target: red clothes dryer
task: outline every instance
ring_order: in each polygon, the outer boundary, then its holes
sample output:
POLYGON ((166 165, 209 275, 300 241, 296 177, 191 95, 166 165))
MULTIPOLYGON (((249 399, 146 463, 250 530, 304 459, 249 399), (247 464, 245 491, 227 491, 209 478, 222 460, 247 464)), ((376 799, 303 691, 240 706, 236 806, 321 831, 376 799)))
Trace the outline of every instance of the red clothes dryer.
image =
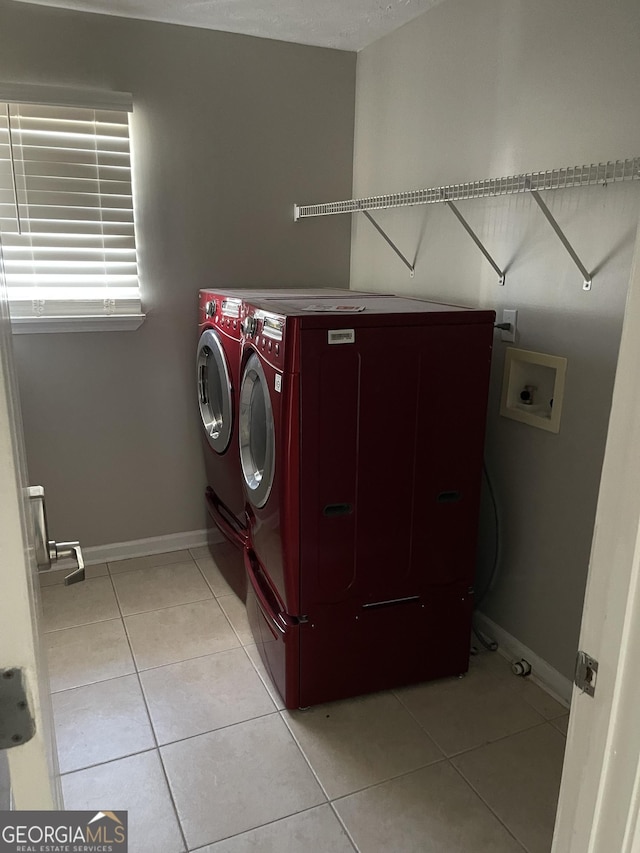
POLYGON ((348 299, 314 305, 296 300, 246 303, 243 309, 243 354, 239 410, 240 454, 250 525, 245 561, 249 581, 247 606, 252 629, 264 661, 288 708, 303 707, 339 698, 467 671, 475 568, 477 526, 494 312, 393 297, 374 299, 351 292, 348 299))
MULTIPOLYGON (((241 340, 240 328, 242 300, 248 298, 265 299, 294 297, 314 300, 350 296, 350 291, 341 289, 299 288, 279 289, 201 290, 199 294, 198 341, 196 365, 198 397, 202 428, 207 482, 206 499, 210 516, 226 538, 241 548, 246 542, 247 534, 238 450, 236 414, 239 383, 241 340)), ((228 579, 234 589, 242 595, 246 579, 243 577, 228 579)))

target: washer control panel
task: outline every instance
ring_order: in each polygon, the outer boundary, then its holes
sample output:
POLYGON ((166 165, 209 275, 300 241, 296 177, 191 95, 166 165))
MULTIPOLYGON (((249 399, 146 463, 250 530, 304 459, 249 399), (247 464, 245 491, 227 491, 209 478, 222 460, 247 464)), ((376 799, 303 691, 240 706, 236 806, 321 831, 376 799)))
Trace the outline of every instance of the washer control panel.
POLYGON ((226 297, 214 291, 208 291, 202 290, 199 295, 199 325, 218 329, 232 339, 240 341, 240 318, 242 303, 240 299, 226 297))
POLYGON ((244 341, 251 341, 253 345, 259 352, 264 354, 266 359, 275 366, 282 366, 284 359, 284 342, 286 321, 283 316, 249 306, 244 306, 241 328, 244 341))

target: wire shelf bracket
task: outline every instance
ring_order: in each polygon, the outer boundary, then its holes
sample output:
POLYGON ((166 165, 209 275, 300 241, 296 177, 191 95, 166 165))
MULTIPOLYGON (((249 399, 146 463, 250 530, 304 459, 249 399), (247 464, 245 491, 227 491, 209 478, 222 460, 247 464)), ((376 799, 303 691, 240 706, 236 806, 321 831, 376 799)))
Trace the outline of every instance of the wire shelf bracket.
POLYGON ((453 202, 447 200, 446 204, 460 222, 463 227, 499 276, 499 285, 504 287, 506 274, 498 265, 494 260, 484 245, 453 202))
POLYGON ((591 290, 593 276, 583 264, 538 191, 598 185, 606 186, 611 183, 640 179, 640 157, 595 164, 569 167, 423 189, 335 202, 307 205, 294 205, 294 222, 304 218, 350 213, 363 212, 414 275, 414 268, 368 212, 373 210, 441 203, 447 204, 499 276, 500 284, 504 284, 505 273, 494 260, 453 202, 477 198, 486 198, 519 193, 530 193, 583 276, 583 290, 591 290))
POLYGON ((408 268, 410 272, 410 275, 413 279, 415 272, 415 268, 386 233, 375 219, 371 215, 367 210, 363 210, 362 212, 378 232, 408 268))
POLYGON ((587 269, 569 242, 557 221, 553 216, 547 205, 542 199, 537 190, 530 190, 531 195, 556 234, 583 276, 583 290, 587 291, 591 290, 593 276, 587 269))

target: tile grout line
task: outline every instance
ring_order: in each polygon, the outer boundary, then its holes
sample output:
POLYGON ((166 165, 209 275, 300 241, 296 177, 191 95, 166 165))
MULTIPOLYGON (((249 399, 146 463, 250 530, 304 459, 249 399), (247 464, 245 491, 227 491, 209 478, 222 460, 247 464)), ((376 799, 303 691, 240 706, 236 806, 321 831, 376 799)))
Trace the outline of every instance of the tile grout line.
MULTIPOLYGON (((208 657, 213 657, 217 655, 239 650, 243 646, 232 646, 228 648, 220 649, 218 651, 195 655, 164 663, 151 666, 139 667, 134 658, 134 664, 137 668, 137 672, 141 673, 152 672, 156 670, 171 666, 175 666, 183 663, 208 657)), ((102 679, 106 681, 111 679, 102 679)))
MULTIPOLYGON (((79 624, 67 625, 60 627, 46 629, 44 625, 45 621, 43 612, 41 619, 40 632, 43 637, 58 631, 66 630, 70 628, 83 627, 90 625, 114 620, 118 618, 118 615, 114 615, 103 618, 93 619, 79 624)), ((44 608, 44 598, 46 593, 54 591, 59 588, 65 589, 64 584, 55 584, 44 587, 40 587, 40 597, 44 608)), ((87 579, 82 584, 90 584, 107 579, 109 574, 87 579)), ((120 612, 118 607, 118 613, 120 612)))
POLYGON ((289 725, 284 715, 288 709, 278 710, 280 718, 297 747, 307 765, 326 799, 326 802, 331 802, 329 795, 312 765, 305 753, 295 734, 289 725))
MULTIPOLYGON (((195 558, 193 558, 189 552, 188 557, 184 557, 171 562, 161 563, 157 565, 139 566, 138 567, 125 569, 121 571, 111 572, 111 564, 116 565, 120 562, 125 562, 116 560, 103 562, 107 569, 107 574, 110 576, 114 575, 127 574, 137 571, 167 567, 177 565, 184 563, 195 562, 195 558)), ((146 557, 142 556, 142 557, 132 559, 143 559, 146 557)), ((159 555, 148 555, 151 556, 161 556, 159 555)))
POLYGON ((568 733, 568 731, 566 732, 559 728, 556 724, 560 718, 555 718, 557 719, 551 720, 549 722, 553 727, 553 728, 561 734, 565 739, 566 740, 568 733))
MULTIPOLYGON (((244 644, 238 632, 235 628, 230 618, 219 601, 219 597, 215 595, 214 591, 208 582, 200 566, 195 561, 195 564, 206 585, 210 589, 215 600, 226 619, 229 625, 236 636, 241 646, 244 647, 244 644)), ((238 598, 232 591, 231 595, 235 598, 238 598)))
POLYGON ((335 797, 329 801, 333 804, 350 797, 389 783, 405 777, 436 766, 449 760, 443 755, 429 763, 416 768, 399 773, 379 781, 377 781, 363 787, 342 795, 335 797))
MULTIPOLYGON (((548 718, 527 698, 525 690, 520 690, 515 686, 511 688, 526 704, 546 719, 548 720, 563 716, 570 712, 570 708, 566 708, 552 696, 545 691, 540 685, 533 681, 529 682, 542 692, 547 696, 555 701, 559 705, 561 705, 562 709, 561 713, 548 718)), ((513 677, 517 679, 519 677, 515 676, 513 677)), ((521 681, 524 679, 518 679, 521 681)))
POLYGON ((335 797, 329 801, 332 805, 341 801, 373 789, 432 768, 438 765, 450 762, 445 756, 442 757, 426 765, 403 772, 382 780, 372 783, 354 791, 335 797))
MULTIPOLYGON (((210 590, 216 601, 222 596, 218 596, 204 573, 197 560, 194 559, 194 562, 197 568, 205 583, 210 590)), ((233 589, 230 593, 233 594, 233 589)), ((215 560, 212 561, 215 563, 215 560)), ((217 563, 216 566, 217 569, 217 563)))
MULTIPOLYGON (((205 843, 204 847, 234 838, 249 832, 254 831, 294 816, 305 813, 324 806, 331 806, 330 802, 315 773, 309 765, 312 774, 317 780, 322 792, 326 797, 325 801, 313 805, 290 813, 242 831, 220 839, 205 843)), ((222 730, 242 725, 255 720, 278 715, 280 717, 280 712, 277 708, 272 712, 249 719, 236 722, 212 731, 190 736, 174 742, 170 744, 163 744, 161 748, 194 739, 204 734, 215 733, 222 730)), ((192 852, 202 850, 203 844, 197 848, 193 848, 192 852)), ((309 762, 302 752, 303 758, 308 766, 309 762)), ((296 740, 295 739, 292 734, 292 738, 300 750, 296 740)), ((190 848, 186 844, 186 849, 188 852, 190 848)), ((162 761, 162 754, 160 751, 161 759, 162 761)), ((285 725, 289 732, 288 726, 285 725)))
POLYGON ((135 662, 133 664, 134 668, 131 672, 127 672, 117 675, 104 678, 57 690, 50 691, 50 696, 57 696, 63 693, 81 689, 87 687, 91 687, 100 684, 104 684, 110 681, 114 681, 123 678, 127 678, 136 675, 135 662))
POLYGON ((157 751, 163 776, 174 811, 178 828, 183 842, 185 851, 189 850, 189 845, 188 845, 185 833, 176 804, 172 787, 169 778, 160 747, 158 747, 157 751))
POLYGON ((89 622, 85 622, 75 625, 68 625, 63 628, 58 628, 50 630, 42 630, 42 636, 48 635, 59 631, 68 630, 75 628, 87 627, 91 625, 95 625, 110 621, 112 621, 122 617, 116 616, 112 616, 104 619, 99 619, 93 620, 89 622))
MULTIPOLYGON (((207 730, 184 738, 180 738, 161 744, 158 742, 153 722, 144 687, 141 680, 140 675, 146 672, 150 672, 156 669, 161 669, 165 667, 178 665, 192 660, 196 660, 217 655, 235 651, 242 649, 259 678, 261 683, 265 684, 257 671, 253 662, 241 642, 229 620, 221 607, 220 610, 225 616, 237 639, 240 645, 226 649, 222 649, 217 652, 210 653, 196 656, 153 667, 140 668, 137 662, 127 627, 125 615, 120 615, 120 621, 122 622, 135 669, 135 673, 130 673, 130 675, 136 674, 137 675, 152 730, 158 749, 162 747, 166 746, 206 734, 220 731, 233 725, 239 725, 245 722, 278 713, 279 709, 274 705, 273 711, 270 711, 266 714, 261 714, 216 728, 207 730)), ((122 612, 117 594, 114 587, 114 591, 121 614, 122 612)), ((144 612, 157 612, 171 608, 158 608, 157 610, 144 612)), ((111 678, 109 679, 104 679, 100 682, 93 683, 102 683, 109 680, 115 680, 111 678)), ((185 605, 173 605, 170 607, 179 607, 185 605)), ((270 702, 273 702, 273 698, 269 695, 270 702)), ((113 678, 119 678, 125 676, 116 676, 113 678)), ((189 602, 186 604, 197 603, 195 602, 189 602)), ((77 688, 68 688, 72 690, 77 688)))
POLYGON ((296 816, 301 815, 326 806, 330 806, 329 802, 317 804, 306 808, 301 809, 258 825, 222 838, 199 845, 197 848, 187 849, 190 853, 198 853, 206 847, 227 841, 264 828, 296 816))
MULTIPOLYGON (((194 557, 194 561, 205 581, 211 590, 219 606, 227 621, 237 638, 241 648, 243 649, 253 668, 258 675, 277 711, 279 712, 283 709, 278 708, 277 704, 272 695, 269 686, 251 657, 247 651, 247 647, 243 642, 226 612, 217 599, 230 595, 235 595, 232 589, 230 594, 228 593, 218 596, 200 566, 197 559, 194 557)), ((220 570, 214 557, 209 555, 219 572, 220 570)), ((255 645, 254 642, 248 645, 255 645)))
POLYGON ((526 698, 523 694, 520 698, 521 698, 534 710, 548 721, 562 717, 570 713, 570 709, 563 708, 560 714, 553 714, 552 716, 548 716, 543 713, 532 703, 526 698))
POLYGON ((178 827, 185 851, 189 849, 186 838, 179 815, 177 807, 162 756, 149 707, 140 676, 126 624, 111 572, 109 576, 111 582, 121 616, 122 622, 130 652, 136 672, 136 676, 155 746, 155 751, 158 757, 167 789, 172 805, 176 822, 178 827))
MULTIPOLYGON (((80 688, 110 681, 136 674, 136 672, 141 673, 149 672, 169 666, 173 666, 190 661, 238 650, 246 648, 240 644, 221 649, 215 652, 209 652, 202 654, 198 654, 173 661, 152 666, 140 667, 137 663, 128 634, 126 623, 124 620, 129 617, 118 616, 101 622, 89 623, 77 626, 72 626, 62 629, 58 629, 54 632, 46 632, 49 634, 72 630, 79 628, 89 627, 91 625, 102 624, 108 621, 118 622, 123 625, 124 632, 128 647, 132 656, 133 671, 98 679, 69 687, 51 691, 51 695, 53 695, 80 688)), ((152 613, 157 611, 146 611, 146 613, 152 613)), ((264 678, 260 680, 264 685, 264 678)), ((188 605, 176 605, 176 607, 183 606, 188 605)), ((162 610, 171 608, 160 608, 162 610)), ((190 604, 200 602, 190 602, 190 604)), ((255 670, 255 665, 251 662, 255 670)))
POLYGON ((200 562, 204 560, 211 560, 220 574, 222 579, 229 589, 229 593, 222 593, 222 595, 229 594, 235 594, 233 590, 224 577, 218 565, 216 558, 209 552, 208 556, 204 557, 196 557, 192 554, 191 556, 193 560, 202 574, 205 580, 209 585, 214 595, 218 596, 204 574, 204 571, 200 565, 200 562))
POLYGON ((445 758, 449 759, 463 755, 492 743, 496 743, 510 737, 536 728, 551 722, 533 708, 531 708, 541 719, 533 724, 501 736, 453 753, 448 754, 433 735, 429 731, 426 727, 403 701, 402 698, 392 691, 403 707, 440 750, 444 754, 445 758))
MULTIPOLYGON (((135 670, 135 662, 124 623, 121 613, 121 609, 119 603, 110 574, 107 574, 105 577, 109 578, 109 583, 113 592, 119 616, 104 620, 99 620, 90 624, 98 624, 103 622, 119 620, 122 625, 128 645, 132 663, 134 667, 134 672, 118 676, 115 678, 128 678, 135 675, 138 682, 139 688, 142 694, 142 689, 139 680, 137 670, 135 670)), ((94 764, 61 773, 61 777, 69 773, 78 772, 82 770, 86 770, 96 766, 110 763, 114 761, 151 751, 154 749, 146 749, 137 750, 124 756, 119 756, 103 762, 98 762, 94 764)), ((145 710, 153 740, 157 747, 157 741, 145 702, 145 710)), ((51 696, 57 695, 84 687, 93 686, 85 684, 83 685, 54 693, 50 691, 51 696)), ((114 679, 105 679, 92 684, 101 684, 114 679)), ((69 626, 69 628, 86 627, 83 625, 69 626)), ((55 730, 55 713, 53 722, 55 730)), ((56 749, 59 750, 58 744, 56 742, 56 749)), ((68 628, 57 630, 68 630, 68 628)), ((45 633, 54 633, 53 631, 45 633)))
MULTIPOLYGON (((147 610, 137 611, 131 612, 133 613, 122 614, 122 618, 128 618, 134 616, 144 615, 145 614, 174 608, 189 604, 194 604, 199 602, 212 600, 218 602, 211 592, 211 595, 179 603, 180 604, 174 604, 163 607, 151 608, 147 610)), ((104 619, 99 621, 105 621, 104 619)))
POLYGON ((240 720, 217 728, 194 734, 165 743, 159 744, 158 749, 163 749, 170 746, 174 746, 200 737, 225 731, 230 728, 243 725, 247 723, 273 716, 278 712, 275 710, 244 720, 240 720))
POLYGON ((260 714, 215 728, 181 737, 164 743, 158 743, 158 748, 162 749, 169 746, 173 746, 199 737, 224 731, 229 728, 273 716, 278 711, 274 710, 264 714, 260 714))
POLYGON ((448 760, 449 764, 462 780, 477 797, 504 828, 507 832, 526 853, 529 853, 528 849, 525 845, 514 833, 510 828, 500 817, 491 806, 460 770, 452 761, 448 760))
POLYGON ((274 706, 275 710, 279 712, 282 710, 277 705, 265 680, 262 676, 250 655, 249 654, 246 647, 243 644, 240 648, 244 651, 245 655, 264 688, 274 706))
POLYGON ((220 542, 210 542, 203 546, 197 546, 193 548, 187 548, 188 551, 193 560, 196 561, 200 559, 212 558, 211 547, 215 547, 216 545, 220 545, 231 544, 228 540, 224 539, 220 542), (197 556, 192 552, 200 548, 207 548, 207 554, 203 557, 195 557, 197 556))
POLYGON ((334 804, 334 801, 330 801, 329 805, 333 813, 338 821, 351 845, 353 846, 355 853, 361 853, 360 849, 347 826, 338 812, 334 804))
POLYGON ((477 745, 451 754, 445 757, 450 760, 461 757, 488 746, 499 743, 512 737, 515 737, 542 727, 546 725, 551 725, 550 721, 543 720, 525 728, 514 731, 491 740, 489 740, 477 745))
POLYGON ((171 609, 197 603, 204 601, 213 601, 218 602, 214 595, 201 598, 190 601, 183 602, 162 607, 154 608, 148 610, 138 611, 132 613, 124 614, 123 618, 128 618, 171 609))
POLYGON ((41 632, 48 635, 55 634, 90 626, 91 625, 101 624, 112 621, 121 621, 122 618, 119 612, 118 615, 106 619, 98 620, 94 622, 86 623, 79 625, 71 625, 66 627, 54 629, 49 631, 41 632))
POLYGON ((60 774, 61 777, 67 776, 104 766, 129 758, 148 753, 157 752, 158 748, 153 746, 144 749, 131 752, 115 758, 110 758, 105 761, 100 761, 89 765, 76 768, 72 770, 68 770, 60 774))
MULTIPOLYGON (((135 671, 138 681, 154 741, 156 745, 154 750, 144 750, 147 751, 155 751, 158 755, 167 787, 183 842, 185 850, 189 850, 189 846, 186 838, 173 793, 171 785, 162 754, 162 748, 196 738, 205 735, 221 731, 225 729, 268 716, 272 716, 279 713, 274 702, 274 710, 266 714, 263 714, 213 729, 202 732, 162 744, 159 743, 143 684, 140 677, 141 673, 166 666, 170 666, 190 660, 212 656, 224 652, 233 651, 244 648, 238 635, 222 607, 220 609, 237 638, 240 645, 230 649, 222 650, 211 655, 200 655, 195 658, 189 658, 184 661, 180 661, 156 667, 140 670, 136 661, 125 619, 113 581, 113 577, 109 574, 120 612, 120 618, 124 628, 125 634, 136 671, 135 671)), ((199 566, 195 563, 207 586, 210 587, 199 566)), ((245 654, 254 669, 253 663, 245 650, 245 654)), ((216 600, 215 593, 211 590, 214 600, 216 600)), ((158 610, 170 609, 168 608, 158 608, 158 610)), ((270 695, 269 700, 273 702, 270 695)), ((144 611, 147 612, 157 612, 155 611, 144 611)))
POLYGON ((403 701, 401 696, 394 690, 391 691, 401 705, 416 723, 426 734, 433 742, 446 758, 448 757, 444 749, 436 739, 430 733, 427 728, 417 717, 413 712, 403 701))
POLYGON ((331 798, 318 776, 304 750, 283 715, 288 709, 279 711, 284 722, 306 760, 314 775, 326 796, 329 803, 333 803, 372 788, 403 777, 427 768, 432 767, 447 760, 447 756, 443 754, 439 757, 418 767, 390 776, 380 781, 369 784, 348 793, 335 797, 331 798))
MULTIPOLYGON (((403 778, 440 764, 446 763, 461 777, 463 782, 469 787, 487 809, 514 840, 526 853, 530 853, 524 845, 513 833, 469 782, 453 763, 445 755, 443 758, 430 764, 407 772, 373 784, 358 790, 333 799, 330 804, 351 840, 349 831, 340 816, 335 807, 336 803, 375 788, 380 787, 389 783, 403 778)), ((357 845, 353 842, 357 850, 357 845)))

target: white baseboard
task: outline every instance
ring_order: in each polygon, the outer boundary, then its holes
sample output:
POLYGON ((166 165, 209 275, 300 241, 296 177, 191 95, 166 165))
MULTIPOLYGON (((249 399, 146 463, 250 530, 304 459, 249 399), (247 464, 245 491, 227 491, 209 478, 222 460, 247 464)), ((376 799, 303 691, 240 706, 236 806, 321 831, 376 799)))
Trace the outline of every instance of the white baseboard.
POLYGON ((534 652, 486 616, 480 612, 476 611, 474 618, 478 628, 489 637, 496 640, 499 645, 498 651, 508 660, 513 661, 523 658, 530 663, 532 668, 531 679, 554 698, 568 708, 570 705, 573 688, 572 682, 534 652))
MULTIPOLYGON (((83 554, 86 565, 94 565, 100 563, 150 555, 198 547, 208 544, 220 543, 226 541, 220 532, 214 528, 190 531, 142 539, 83 548, 83 554)), ((55 566, 61 569, 69 569, 74 568, 74 563, 70 560, 64 560, 55 566)))

